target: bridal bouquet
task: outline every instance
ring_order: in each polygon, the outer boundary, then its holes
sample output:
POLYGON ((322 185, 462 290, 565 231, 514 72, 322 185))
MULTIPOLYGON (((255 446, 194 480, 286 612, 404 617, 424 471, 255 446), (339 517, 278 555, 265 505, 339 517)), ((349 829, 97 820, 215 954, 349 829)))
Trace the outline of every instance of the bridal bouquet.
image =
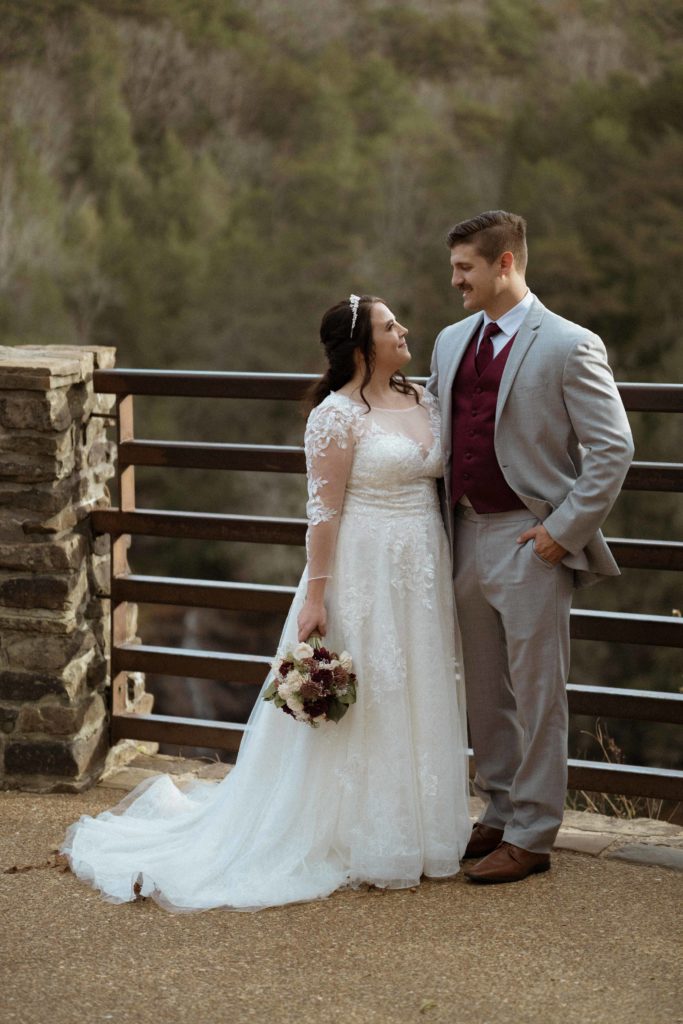
POLYGON ((317 727, 320 723, 328 721, 338 722, 356 700, 356 679, 350 654, 344 650, 340 655, 330 651, 322 645, 321 637, 313 636, 306 642, 301 642, 276 658, 272 665, 274 676, 262 699, 271 701, 298 721, 317 727))

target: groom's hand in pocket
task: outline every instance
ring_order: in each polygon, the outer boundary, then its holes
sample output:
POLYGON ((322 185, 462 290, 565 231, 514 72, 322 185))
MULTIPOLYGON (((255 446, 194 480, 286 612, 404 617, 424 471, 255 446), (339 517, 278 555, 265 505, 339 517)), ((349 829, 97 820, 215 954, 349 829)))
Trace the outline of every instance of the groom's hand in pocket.
POLYGON ((517 540, 517 544, 523 544, 532 540, 536 553, 543 559, 553 565, 557 565, 567 553, 567 549, 564 548, 553 539, 543 525, 539 524, 538 526, 531 528, 523 533, 517 540))

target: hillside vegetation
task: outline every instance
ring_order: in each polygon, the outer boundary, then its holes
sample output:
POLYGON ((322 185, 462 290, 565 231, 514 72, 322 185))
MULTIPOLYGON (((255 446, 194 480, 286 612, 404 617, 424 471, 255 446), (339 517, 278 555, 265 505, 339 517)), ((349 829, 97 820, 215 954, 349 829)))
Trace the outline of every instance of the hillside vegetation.
POLYGON ((459 313, 448 288, 444 234, 451 223, 480 209, 501 206, 523 211, 531 226, 531 284, 550 306, 605 336, 620 375, 671 379, 683 297, 672 281, 683 255, 683 4, 678 0, 499 0, 386 3, 369 0, 100 0, 96 2, 3 0, 0 93, 3 226, 0 244, 0 327, 6 340, 46 339, 117 344, 123 365, 290 369, 317 366, 314 340, 321 310, 353 288, 384 294, 418 335, 424 370, 434 332, 459 313))

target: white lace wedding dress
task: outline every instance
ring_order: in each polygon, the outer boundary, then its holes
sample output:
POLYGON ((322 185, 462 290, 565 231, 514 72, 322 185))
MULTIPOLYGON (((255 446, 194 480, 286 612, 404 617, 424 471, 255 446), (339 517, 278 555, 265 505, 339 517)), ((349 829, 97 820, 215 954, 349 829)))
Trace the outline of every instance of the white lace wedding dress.
POLYGON ((351 652, 358 679, 358 700, 338 724, 326 723, 313 730, 258 697, 251 713, 236 765, 221 783, 197 782, 181 791, 167 775, 142 783, 117 806, 95 818, 86 815, 69 828, 63 847, 74 873, 115 903, 134 899, 134 884, 169 910, 184 911, 222 907, 249 910, 327 896, 338 888, 366 883, 395 888, 414 886, 421 878, 455 875, 469 835, 465 715, 462 683, 458 671, 449 553, 437 499, 436 478, 442 474, 437 408, 427 393, 418 405, 399 411, 372 410, 333 392, 309 415, 305 439, 309 487, 308 562, 284 627, 279 649, 297 641, 297 616, 304 599, 308 576, 329 576, 324 597, 328 611, 327 647, 351 652))

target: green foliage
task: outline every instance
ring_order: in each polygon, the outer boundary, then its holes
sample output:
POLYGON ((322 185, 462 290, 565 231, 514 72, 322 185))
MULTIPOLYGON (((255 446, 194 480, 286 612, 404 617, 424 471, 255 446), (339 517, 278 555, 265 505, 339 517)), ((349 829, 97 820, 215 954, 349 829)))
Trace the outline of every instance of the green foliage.
POLYGON ((473 70, 491 51, 484 24, 450 7, 434 17, 419 6, 409 3, 381 7, 369 22, 368 30, 370 39, 402 73, 421 78, 442 80, 450 78, 458 68, 473 70))
POLYGON ((498 54, 512 65, 536 60, 543 45, 544 31, 553 27, 554 19, 543 5, 535 0, 490 0, 487 28, 498 54))
POLYGON ((77 116, 73 124, 73 144, 70 170, 72 178, 85 178, 97 197, 103 197, 119 183, 124 187, 132 185, 137 171, 137 156, 131 133, 131 119, 124 102, 121 89, 122 61, 114 28, 105 17, 84 7, 72 21, 74 55, 67 72, 77 116))

